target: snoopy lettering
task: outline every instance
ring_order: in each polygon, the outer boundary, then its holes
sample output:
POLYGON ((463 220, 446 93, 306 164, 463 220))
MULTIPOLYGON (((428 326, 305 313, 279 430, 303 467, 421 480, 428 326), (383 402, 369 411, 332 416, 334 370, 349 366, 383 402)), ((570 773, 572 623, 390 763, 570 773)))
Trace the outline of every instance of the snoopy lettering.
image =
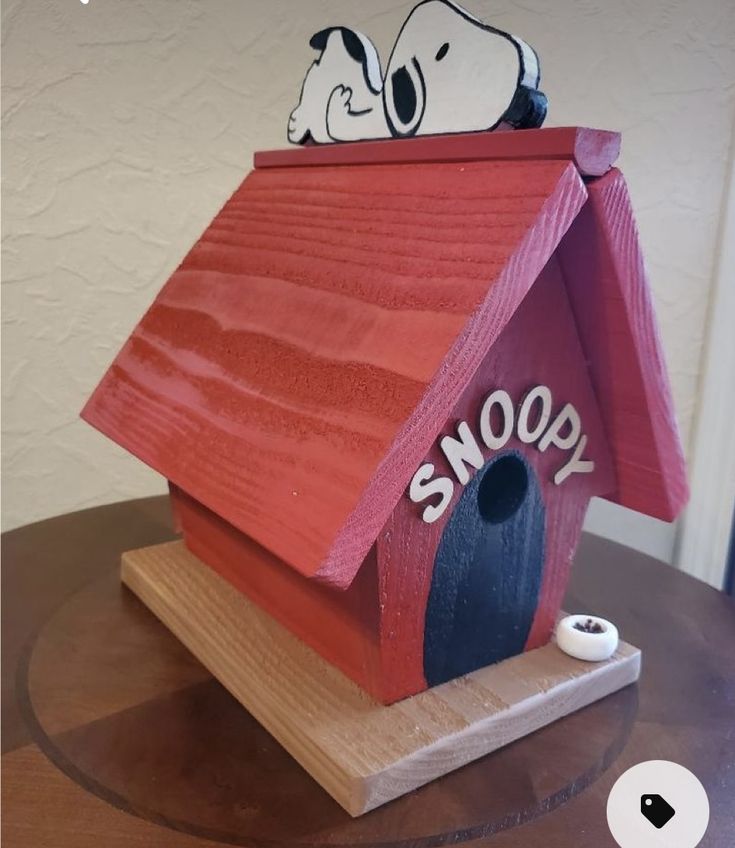
POLYGON ((290 116, 288 136, 293 143, 348 141, 511 128, 533 128, 541 126, 546 116, 547 99, 538 89, 540 79, 539 62, 535 51, 522 40, 482 22, 450 0, 424 0, 414 8, 402 26, 391 53, 384 78, 376 48, 366 36, 341 26, 318 32, 309 43, 320 52, 304 80, 299 104, 290 116))

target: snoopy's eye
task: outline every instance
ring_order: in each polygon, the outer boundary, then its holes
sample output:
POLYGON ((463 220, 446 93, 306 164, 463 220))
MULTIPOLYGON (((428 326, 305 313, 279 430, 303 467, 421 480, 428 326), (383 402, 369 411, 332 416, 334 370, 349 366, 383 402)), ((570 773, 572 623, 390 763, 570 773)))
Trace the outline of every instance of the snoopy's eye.
POLYGON ((444 43, 437 52, 435 57, 436 61, 440 61, 447 55, 449 48, 449 43, 444 43))

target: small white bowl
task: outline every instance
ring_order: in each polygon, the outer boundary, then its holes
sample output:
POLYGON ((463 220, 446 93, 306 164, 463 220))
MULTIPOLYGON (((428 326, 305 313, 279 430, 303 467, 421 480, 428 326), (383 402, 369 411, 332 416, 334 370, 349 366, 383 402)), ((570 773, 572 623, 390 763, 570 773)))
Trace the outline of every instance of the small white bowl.
POLYGON ((578 659, 591 662, 599 662, 609 659, 617 648, 619 640, 618 630, 611 622, 595 616, 579 614, 567 616, 559 621, 556 631, 556 641, 559 648, 567 654, 578 659))

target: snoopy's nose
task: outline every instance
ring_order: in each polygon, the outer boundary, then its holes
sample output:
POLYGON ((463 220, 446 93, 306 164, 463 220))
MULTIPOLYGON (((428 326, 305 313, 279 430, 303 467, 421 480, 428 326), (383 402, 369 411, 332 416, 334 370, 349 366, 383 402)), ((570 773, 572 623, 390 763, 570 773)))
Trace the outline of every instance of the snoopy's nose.
POLYGON ((403 125, 409 125, 413 120, 416 113, 417 103, 417 96, 415 86, 412 77, 404 64, 391 74, 393 100, 396 114, 398 118, 403 125))

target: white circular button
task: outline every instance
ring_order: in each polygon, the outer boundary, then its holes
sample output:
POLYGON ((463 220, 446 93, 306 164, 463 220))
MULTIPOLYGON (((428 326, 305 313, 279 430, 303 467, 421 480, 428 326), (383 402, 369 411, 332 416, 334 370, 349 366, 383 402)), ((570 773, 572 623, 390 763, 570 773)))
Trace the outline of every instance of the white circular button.
POLYGON ((656 760, 641 763, 624 772, 614 785, 608 798, 607 809, 608 826, 614 839, 621 848, 659 848, 695 848, 703 838, 709 822, 710 809, 706 792, 697 777, 685 767, 669 761, 656 760))
POLYGON ((609 659, 617 649, 619 638, 617 628, 611 622, 598 617, 587 615, 571 615, 559 620, 556 631, 556 641, 559 648, 569 655, 581 660, 597 662, 609 659))

